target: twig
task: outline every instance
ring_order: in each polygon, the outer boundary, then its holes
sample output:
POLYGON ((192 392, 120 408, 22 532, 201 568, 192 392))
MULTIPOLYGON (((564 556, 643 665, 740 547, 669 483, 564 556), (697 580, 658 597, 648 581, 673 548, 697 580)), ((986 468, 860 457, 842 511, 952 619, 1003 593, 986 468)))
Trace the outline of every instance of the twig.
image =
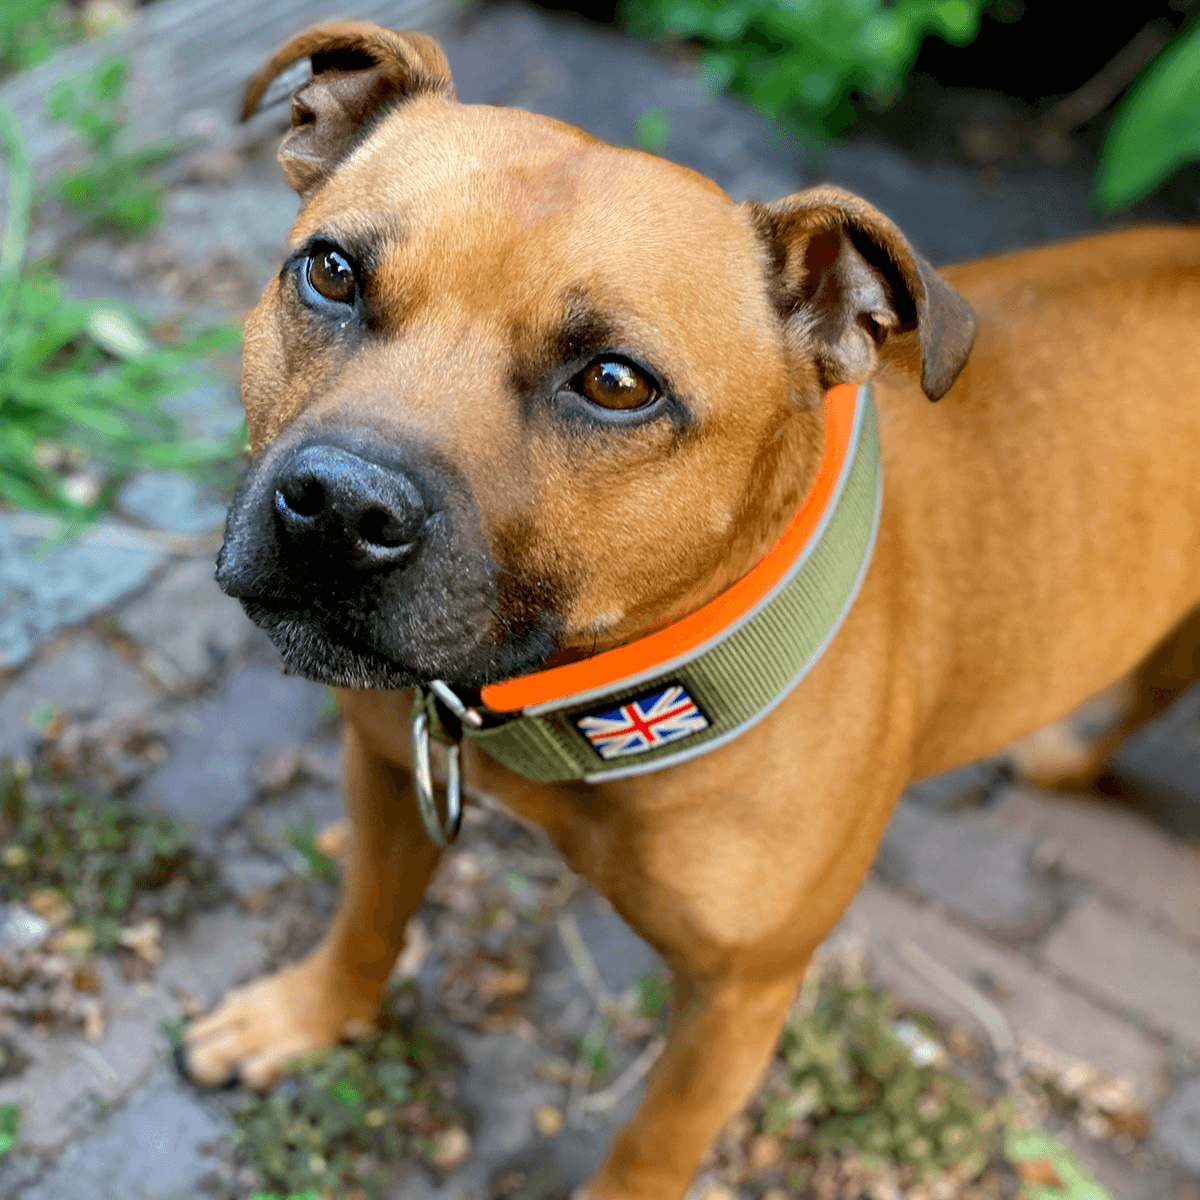
POLYGON ((641 1080, 647 1074, 659 1057, 665 1045, 665 1038, 660 1035, 652 1038, 638 1055, 608 1088, 582 1098, 581 1107, 586 1113, 611 1111, 641 1080))
POLYGON ((1056 103, 1041 116, 1041 123, 1048 129, 1065 132, 1081 126, 1101 112, 1131 83, 1170 40, 1171 35, 1160 22, 1155 21, 1146 25, 1094 76, 1075 91, 1056 103))
POLYGON ((558 933, 577 973, 601 1013, 606 1016, 612 1011, 615 1001, 605 988, 596 965, 585 944, 573 914, 569 912, 562 912, 557 919, 558 933))
POLYGON ((1002 1011, 978 989, 958 976, 912 941, 903 941, 899 948, 900 957, 929 984, 970 1013, 981 1025, 989 1037, 997 1058, 997 1072, 1005 1083, 1011 1084, 1017 1081, 1017 1045, 1012 1031, 1002 1011))
POLYGON ((607 1018, 598 1006, 594 1011, 587 1030, 580 1044, 580 1050, 572 1074, 566 1106, 565 1119, 568 1124, 577 1126, 582 1124, 585 1108, 586 1093, 593 1076, 593 1070, 588 1060, 595 1041, 607 1025, 607 1018))

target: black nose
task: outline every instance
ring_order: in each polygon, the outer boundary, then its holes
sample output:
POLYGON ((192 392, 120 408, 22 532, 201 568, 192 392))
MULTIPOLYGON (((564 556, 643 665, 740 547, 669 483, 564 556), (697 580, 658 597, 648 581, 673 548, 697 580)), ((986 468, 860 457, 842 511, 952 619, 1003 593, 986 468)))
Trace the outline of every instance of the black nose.
POLYGON ((275 479, 274 507, 283 540, 327 553, 340 552, 362 567, 394 565, 404 561, 414 550, 428 515, 422 496, 413 482, 404 473, 367 460, 337 446, 317 443, 298 449, 281 463, 275 479))

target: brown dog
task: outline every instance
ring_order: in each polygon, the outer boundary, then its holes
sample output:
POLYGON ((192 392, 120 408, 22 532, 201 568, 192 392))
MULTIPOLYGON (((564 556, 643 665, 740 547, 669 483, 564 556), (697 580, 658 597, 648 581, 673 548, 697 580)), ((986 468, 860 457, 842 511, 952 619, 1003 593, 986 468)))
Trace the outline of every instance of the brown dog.
POLYGON ((547 831, 565 855, 668 960, 677 981, 668 1039, 641 1107, 587 1190, 592 1200, 660 1200, 682 1196, 707 1146, 759 1079, 806 964, 859 887, 898 794, 909 781, 988 753, 1054 719, 1131 671, 1200 601, 1200 231, 1150 229, 932 272, 885 217, 851 195, 819 188, 771 205, 737 204, 695 173, 525 112, 456 104, 444 55, 430 39, 348 22, 311 30, 286 45, 248 88, 248 112, 285 65, 310 55, 315 77, 297 93, 280 163, 304 201, 285 264, 247 324, 243 391, 255 461, 232 512, 217 578, 275 638, 290 668, 337 685, 346 721, 346 799, 355 833, 339 914, 320 948, 304 962, 233 995, 191 1030, 187 1059, 197 1079, 267 1085, 290 1055, 332 1043, 350 1020, 370 1020, 439 853, 421 828, 409 774, 410 686, 441 678, 475 701, 498 681, 575 663, 680 626, 765 562, 820 476, 834 385, 874 381, 885 493, 872 556, 845 619, 793 691, 739 737, 659 771, 595 783, 533 784, 466 744, 465 777, 547 831))

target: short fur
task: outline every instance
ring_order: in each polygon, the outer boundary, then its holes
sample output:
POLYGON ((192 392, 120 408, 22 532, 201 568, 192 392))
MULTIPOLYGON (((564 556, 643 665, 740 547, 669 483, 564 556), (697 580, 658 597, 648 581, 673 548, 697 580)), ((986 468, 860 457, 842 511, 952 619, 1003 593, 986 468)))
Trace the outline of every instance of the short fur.
MULTIPOLYGON (((524 112, 458 106, 434 44, 355 23, 309 30, 280 51, 249 88, 248 109, 287 62, 311 54, 315 69, 280 157, 306 202, 291 235, 292 260, 247 323, 243 392, 255 462, 231 517, 220 577, 272 629, 295 668, 337 682, 346 724, 345 801, 355 829, 340 910, 312 957, 231 996, 189 1031, 188 1062, 197 1079, 267 1085, 290 1055, 332 1043, 348 1022, 370 1020, 439 853, 426 840, 409 793, 407 692, 371 689, 439 675, 466 686, 618 644, 695 610, 760 559, 806 495, 823 439, 822 390, 838 381, 874 380, 881 430, 885 499, 875 553, 858 599, 823 657, 784 703, 734 743, 666 771, 582 790, 526 783, 466 746, 467 780, 546 829, 565 855, 663 955, 676 975, 668 1039, 641 1106, 586 1191, 591 1200, 666 1200, 683 1195, 705 1149, 758 1081, 807 962, 860 886, 896 799, 907 782, 991 752, 1053 720, 1133 670, 1200 603, 1200 324, 1200 230, 1154 229, 1107 235, 933 272, 889 221, 860 199, 823 187, 771 205, 737 204, 695 173, 524 112), (366 585, 287 550, 271 526, 272 472, 307 438, 354 446, 408 473, 438 522, 409 564, 366 585), (629 355, 656 372, 666 393, 653 418, 607 422, 570 391, 569 379, 600 352, 629 355), (310 246, 360 246, 360 306, 342 320, 305 300, 296 265, 310 246)), ((1197 671, 1197 656, 1160 649, 1151 660, 1156 685, 1197 671)))

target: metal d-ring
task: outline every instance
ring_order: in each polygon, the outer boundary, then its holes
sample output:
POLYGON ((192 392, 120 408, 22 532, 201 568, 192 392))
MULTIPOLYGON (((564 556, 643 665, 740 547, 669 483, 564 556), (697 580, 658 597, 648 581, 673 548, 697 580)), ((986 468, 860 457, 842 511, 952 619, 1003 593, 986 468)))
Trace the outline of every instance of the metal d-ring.
POLYGON ((462 813, 461 796, 460 747, 457 742, 447 746, 446 817, 444 824, 439 813, 433 785, 430 750, 429 717, 424 707, 414 708, 412 727, 412 776, 417 805, 429 838, 439 848, 444 849, 455 840, 460 829, 462 813))

